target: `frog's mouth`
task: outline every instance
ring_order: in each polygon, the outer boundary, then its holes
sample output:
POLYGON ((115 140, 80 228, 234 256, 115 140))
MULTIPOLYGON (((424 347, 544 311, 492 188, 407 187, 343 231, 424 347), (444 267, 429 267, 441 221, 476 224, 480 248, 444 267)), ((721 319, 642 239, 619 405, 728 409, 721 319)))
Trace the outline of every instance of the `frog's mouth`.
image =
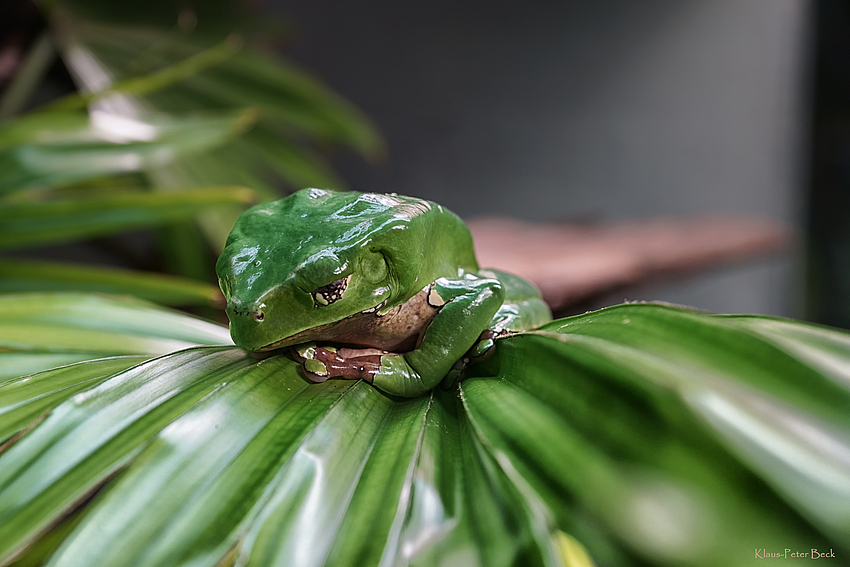
POLYGON ((393 350, 400 341, 381 336, 376 332, 379 328, 383 318, 371 313, 358 313, 342 320, 306 329, 257 349, 259 351, 267 351, 280 349, 309 342, 327 342, 345 344, 361 347, 379 348, 383 350, 393 350))
POLYGON ((256 350, 265 352, 310 342, 326 342, 362 348, 373 348, 396 353, 407 352, 417 347, 434 316, 439 312, 439 307, 429 304, 427 290, 422 290, 404 303, 381 313, 383 304, 332 323, 310 328, 276 341, 256 350))

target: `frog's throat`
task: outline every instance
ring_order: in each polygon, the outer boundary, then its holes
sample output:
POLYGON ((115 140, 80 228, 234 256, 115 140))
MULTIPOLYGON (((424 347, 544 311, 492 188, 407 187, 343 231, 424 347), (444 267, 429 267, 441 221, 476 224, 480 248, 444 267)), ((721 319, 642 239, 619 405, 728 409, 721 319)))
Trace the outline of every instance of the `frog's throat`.
POLYGON ((404 303, 381 313, 380 306, 357 313, 341 320, 304 330, 276 341, 258 349, 255 351, 269 351, 309 342, 329 342, 364 347, 370 347, 392 352, 407 352, 417 347, 430 323, 439 311, 440 307, 429 302, 429 288, 425 288, 404 303))

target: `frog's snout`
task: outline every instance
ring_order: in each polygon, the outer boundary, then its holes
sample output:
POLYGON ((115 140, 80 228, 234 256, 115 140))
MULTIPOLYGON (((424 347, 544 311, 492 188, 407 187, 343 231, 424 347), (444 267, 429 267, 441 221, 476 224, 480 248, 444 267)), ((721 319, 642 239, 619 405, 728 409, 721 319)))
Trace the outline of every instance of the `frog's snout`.
POLYGON ((228 301, 227 308, 228 315, 233 319, 235 317, 249 317, 258 322, 262 322, 265 317, 265 305, 247 304, 235 298, 232 298, 228 301))
POLYGON ((262 303, 241 301, 231 298, 227 304, 227 314, 230 321, 230 330, 232 339, 236 345, 250 351, 256 351, 269 342, 265 338, 267 324, 264 324, 268 309, 266 305, 262 303))

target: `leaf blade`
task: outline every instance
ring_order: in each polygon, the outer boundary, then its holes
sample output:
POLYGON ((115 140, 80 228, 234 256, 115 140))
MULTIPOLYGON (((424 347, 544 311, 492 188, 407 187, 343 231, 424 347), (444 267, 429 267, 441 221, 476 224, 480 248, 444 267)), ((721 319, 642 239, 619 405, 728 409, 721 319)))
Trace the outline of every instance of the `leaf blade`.
POLYGON ((221 145, 243 131, 255 121, 256 115, 250 108, 237 111, 220 111, 181 116, 146 115, 128 116, 95 110, 90 114, 61 111, 26 116, 0 127, 0 193, 47 187, 61 187, 103 177, 148 169, 168 164, 183 155, 210 150, 221 145))
POLYGON ((0 248, 18 248, 54 242, 71 241, 194 217, 199 210, 224 205, 251 203, 254 194, 246 188, 204 188, 177 192, 159 193, 114 192, 110 194, 38 203, 7 203, 0 211, 0 248))
POLYGON ((183 351, 163 360, 180 360, 162 373, 163 359, 149 361, 114 376, 59 406, 33 431, 3 454, 4 466, 0 472, 0 557, 9 557, 27 545, 75 503, 101 485, 132 459, 154 434, 187 409, 221 386, 221 379, 230 370, 253 362, 244 352, 228 347, 199 347, 195 350, 183 351))
POLYGON ((182 305, 213 304, 221 298, 218 288, 204 282, 169 275, 133 270, 57 262, 0 258, 0 293, 11 293, 29 291, 65 291, 94 292, 118 295, 131 295, 150 301, 171 305, 182 305))

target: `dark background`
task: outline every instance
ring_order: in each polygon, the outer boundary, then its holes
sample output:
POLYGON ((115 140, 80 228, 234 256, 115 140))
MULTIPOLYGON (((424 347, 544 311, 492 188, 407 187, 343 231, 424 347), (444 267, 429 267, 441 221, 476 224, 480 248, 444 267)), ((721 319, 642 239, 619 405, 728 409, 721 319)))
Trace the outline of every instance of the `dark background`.
MULTIPOLYGON (((729 212, 781 220, 803 229, 806 215, 816 4, 795 0, 683 2, 673 0, 577 2, 543 0, 533 3, 438 0, 426 3, 400 3, 387 0, 364 0, 354 3, 281 0, 269 2, 269 10, 290 16, 292 39, 285 52, 363 108, 386 135, 389 151, 386 161, 374 167, 354 157, 337 162, 345 178, 358 190, 407 193, 436 200, 466 217, 497 213, 534 220, 579 219, 620 220, 656 216, 729 212)), ((662 299, 720 312, 751 312, 803 316, 803 260, 797 251, 666 286, 636 290, 627 299, 662 299)))

